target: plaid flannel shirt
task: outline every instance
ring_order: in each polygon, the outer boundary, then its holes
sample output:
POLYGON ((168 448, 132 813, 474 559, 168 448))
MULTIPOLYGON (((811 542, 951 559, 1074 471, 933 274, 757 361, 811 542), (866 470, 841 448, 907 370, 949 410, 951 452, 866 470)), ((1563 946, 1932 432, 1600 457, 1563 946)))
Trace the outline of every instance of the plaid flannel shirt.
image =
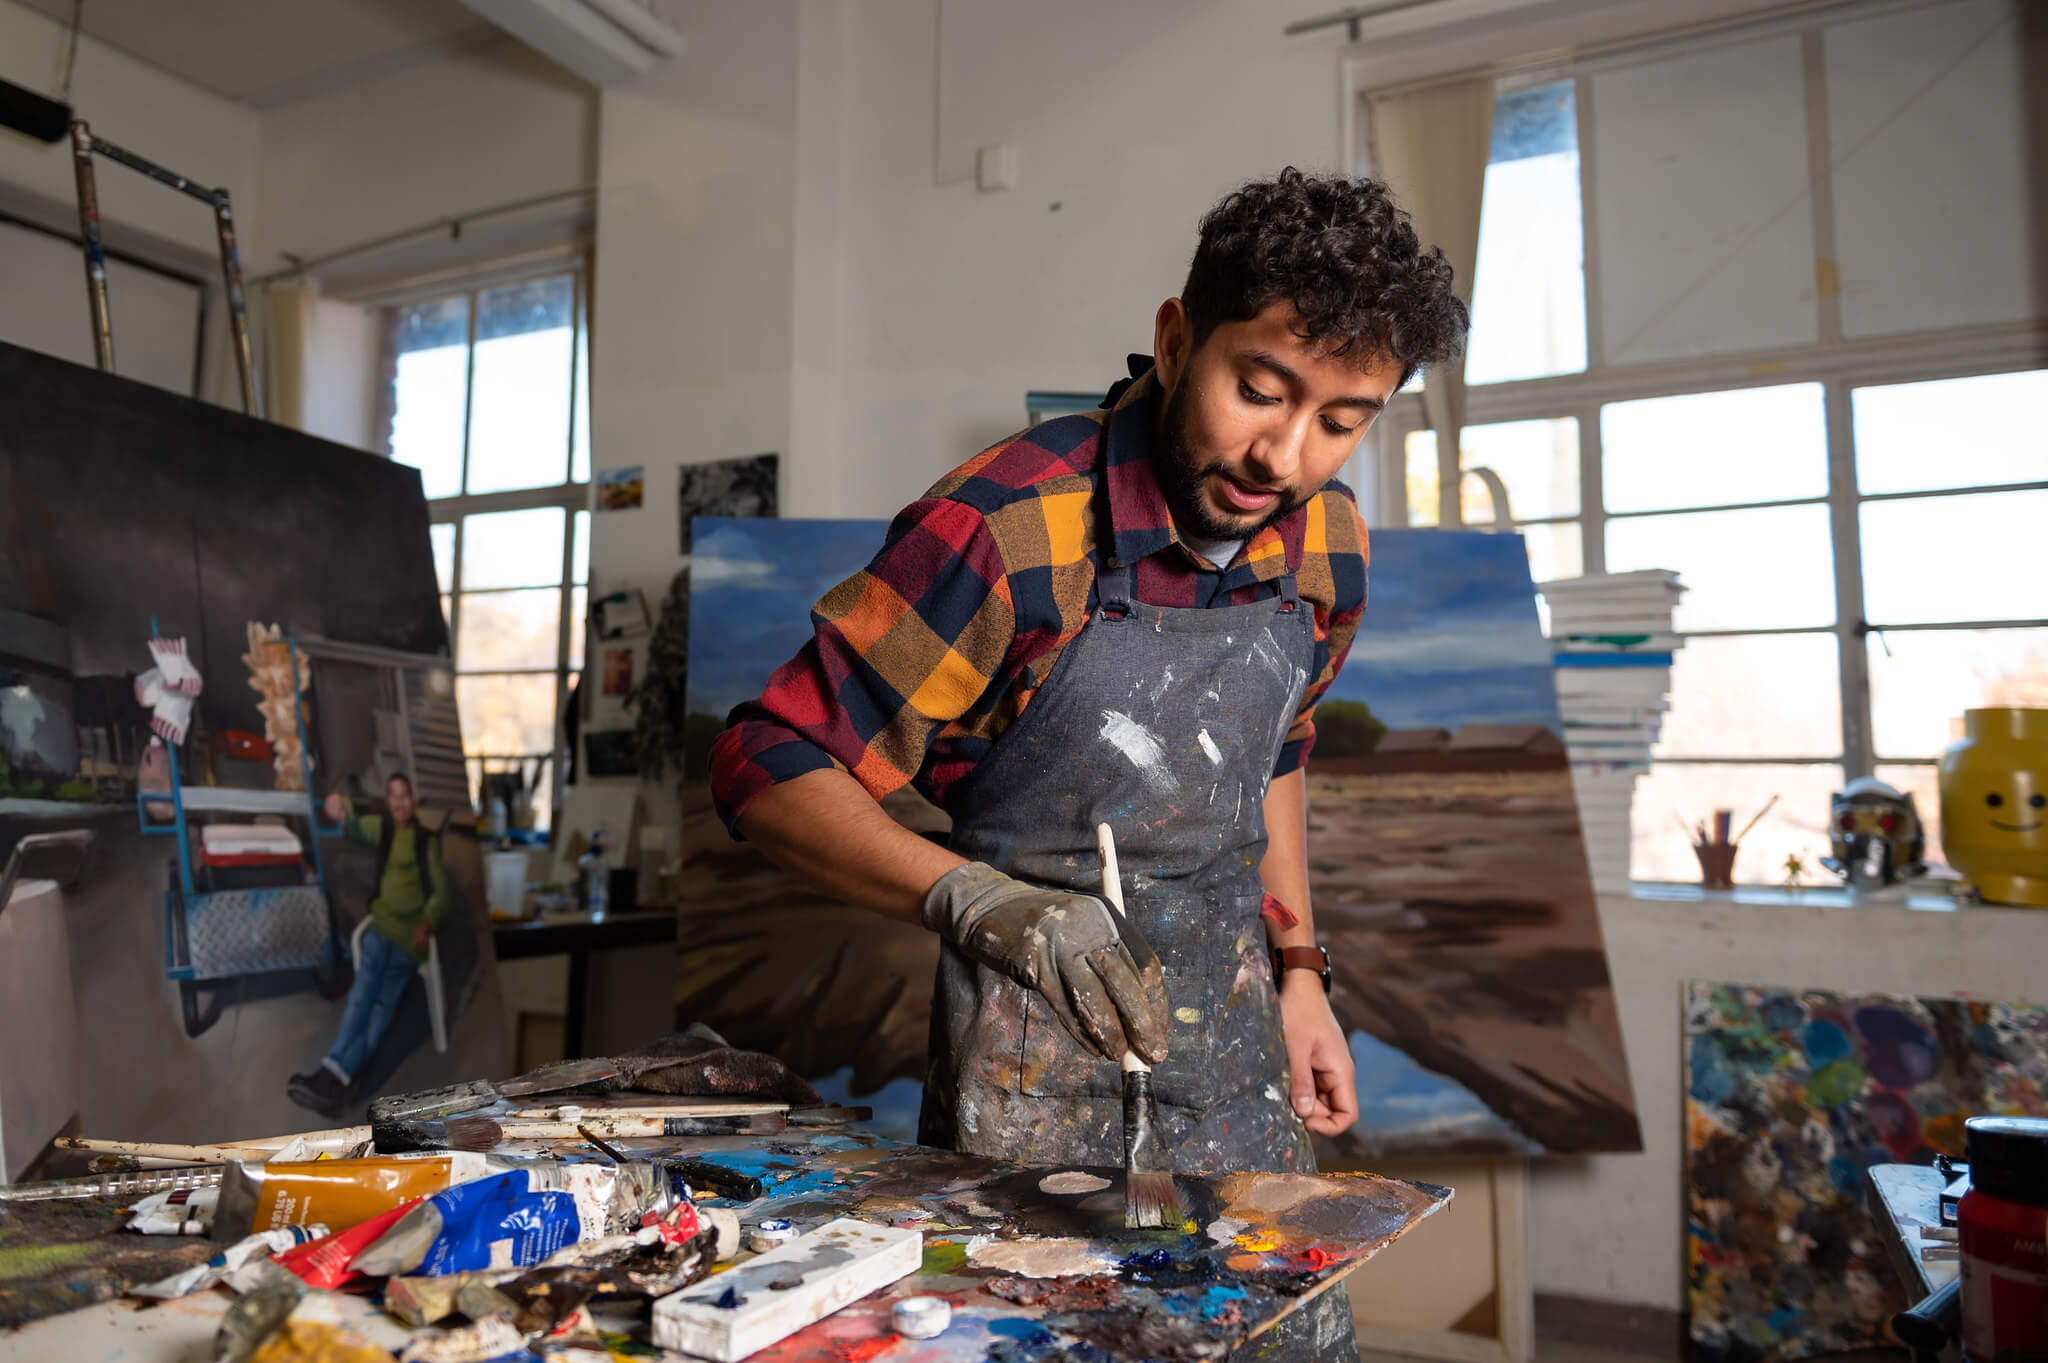
POLYGON ((1149 357, 1131 357, 1132 379, 1110 390, 1104 410, 1058 418, 997 444, 951 472, 897 516, 871 564, 825 594, 813 609, 814 637, 770 678, 760 699, 736 707, 711 754, 713 801, 728 827, 771 785, 829 766, 847 770, 878 800, 909 783, 943 809, 947 795, 1020 715, 1089 618, 1096 573, 1105 553, 1134 567, 1134 593, 1146 605, 1202 608, 1242 604, 1279 594, 1273 583, 1291 567, 1314 614, 1316 645, 1311 678, 1274 769, 1276 778, 1302 766, 1313 743, 1313 709, 1344 663, 1366 602, 1367 535, 1350 490, 1334 480, 1303 505, 1245 541, 1228 567, 1219 571, 1181 543, 1151 461, 1150 430, 1158 389, 1149 357))

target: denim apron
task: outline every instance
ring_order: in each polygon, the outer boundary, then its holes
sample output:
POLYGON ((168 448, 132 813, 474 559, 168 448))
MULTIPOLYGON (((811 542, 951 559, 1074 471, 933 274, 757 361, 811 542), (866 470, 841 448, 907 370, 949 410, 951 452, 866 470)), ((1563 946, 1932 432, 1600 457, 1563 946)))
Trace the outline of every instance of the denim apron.
MULTIPOLYGON (((1126 564, 1098 574, 1098 604, 1025 710, 949 800, 952 850, 1024 881, 1092 894, 1101 891, 1095 827, 1106 821, 1115 833, 1124 900, 1131 921, 1160 957, 1173 1022, 1168 1057, 1152 1069, 1165 1147, 1177 1172, 1314 1171, 1308 1133, 1291 1108, 1278 998, 1262 918, 1263 799, 1313 666, 1314 619, 1291 573, 1278 580, 1278 596, 1228 608, 1165 608, 1137 603, 1126 564)), ((1038 995, 944 944, 941 949, 920 1138, 926 1144, 1035 1163, 1113 1166, 1124 1163, 1121 1068, 1074 1043, 1038 995)), ((1247 1358, 1351 1358, 1356 1352, 1344 1293, 1333 1290, 1247 1347, 1247 1358)))

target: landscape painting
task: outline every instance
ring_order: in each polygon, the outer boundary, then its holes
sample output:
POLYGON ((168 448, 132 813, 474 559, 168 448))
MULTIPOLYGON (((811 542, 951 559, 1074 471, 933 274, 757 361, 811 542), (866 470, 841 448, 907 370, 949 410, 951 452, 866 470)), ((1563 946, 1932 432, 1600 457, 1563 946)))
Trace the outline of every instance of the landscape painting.
MULTIPOLYGON (((1395 1154, 1592 1152, 1641 1148, 1614 1001, 1562 743, 1548 645, 1540 634, 1522 540, 1477 532, 1383 531, 1373 537, 1372 601, 1348 666, 1318 712, 1318 744, 1309 766, 1312 889, 1319 936, 1336 963, 1333 1001, 1359 1066, 1361 1122, 1323 1152, 1342 1160, 1395 1154)), ((780 1055, 838 1099, 872 1105, 889 1130, 912 1133, 927 1041, 935 941, 924 931, 847 908, 803 886, 724 834, 697 761, 685 783, 679 1018, 709 1023, 734 1041, 780 1055)), ((707 737, 810 637, 812 603, 873 556, 887 528, 883 522, 698 520, 691 596, 690 729, 707 737)), ((884 805, 907 828, 941 837, 946 815, 907 791, 884 805)))
POLYGON ((1686 1247, 1691 1355, 1697 1363, 1770 1363, 1822 1354, 1897 1348, 1886 1322, 1910 1304, 1885 1252, 1871 1208, 1866 1170, 1883 1163, 1929 1164, 1937 1153, 1963 1156, 1965 1120, 1979 1114, 2040 1115, 2048 1088, 2048 1008, 1969 1000, 1862 995, 1691 982, 1685 995, 1686 1247))

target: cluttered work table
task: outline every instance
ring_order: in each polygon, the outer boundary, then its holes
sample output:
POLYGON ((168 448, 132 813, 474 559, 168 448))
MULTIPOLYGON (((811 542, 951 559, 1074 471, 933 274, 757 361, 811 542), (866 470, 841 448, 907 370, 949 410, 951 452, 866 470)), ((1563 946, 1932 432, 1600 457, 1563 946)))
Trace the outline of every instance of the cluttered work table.
MULTIPOLYGON (((1449 1200, 1450 1190, 1366 1174, 1242 1173, 1177 1179, 1185 1216, 1160 1230, 1126 1229, 1123 1170, 1032 1167, 890 1141, 860 1127, 861 1110, 620 1088, 618 1061, 590 1061, 508 1081, 391 1101, 369 1130, 308 1134, 293 1148, 249 1142, 187 1180, 221 1184, 209 1239, 141 1235, 123 1228, 139 1182, 178 1180, 171 1166, 105 1175, 131 1184, 106 1196, 24 1199, 25 1185, 0 1189, 0 1328, 0 1357, 280 1363, 463 1363, 535 1357, 585 1363, 629 1357, 945 1363, 990 1357, 1221 1358, 1325 1292, 1449 1200), (293 1225, 294 1209, 335 1207, 310 1181, 357 1185, 369 1178, 367 1134, 379 1148, 413 1147, 403 1178, 439 1178, 445 1190, 400 1203, 325 1239, 293 1225), (435 1153, 435 1137, 476 1148, 435 1153), (322 1142, 330 1158, 302 1162, 322 1142)), ((356 1197, 339 1221, 370 1209, 356 1197)))

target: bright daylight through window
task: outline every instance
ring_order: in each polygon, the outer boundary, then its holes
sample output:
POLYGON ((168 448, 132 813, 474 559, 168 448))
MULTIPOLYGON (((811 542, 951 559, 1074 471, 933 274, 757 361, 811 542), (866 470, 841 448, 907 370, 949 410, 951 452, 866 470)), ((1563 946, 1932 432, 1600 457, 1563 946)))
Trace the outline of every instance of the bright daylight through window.
POLYGON ((556 796, 558 721, 583 664, 589 549, 587 494, 589 475, 587 344, 582 274, 558 273, 395 305, 386 310, 386 442, 390 457, 418 468, 429 502, 436 567, 457 668, 456 686, 473 794, 485 772, 517 771, 533 794, 536 823, 546 827, 556 796))

